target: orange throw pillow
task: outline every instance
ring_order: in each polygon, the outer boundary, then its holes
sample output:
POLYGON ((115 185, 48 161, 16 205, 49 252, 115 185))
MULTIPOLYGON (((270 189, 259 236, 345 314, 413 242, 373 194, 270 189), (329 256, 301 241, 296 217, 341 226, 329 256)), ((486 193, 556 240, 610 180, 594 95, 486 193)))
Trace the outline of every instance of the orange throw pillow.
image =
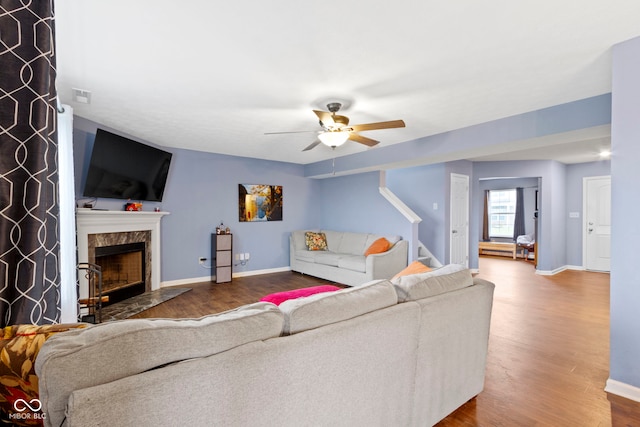
POLYGON ((399 277, 409 275, 428 272, 433 269, 418 261, 413 261, 412 263, 393 277, 392 280, 399 277))
POLYGON ((386 252, 391 246, 391 244, 386 238, 382 237, 372 243, 367 249, 364 254, 366 256, 373 254, 376 254, 386 252))

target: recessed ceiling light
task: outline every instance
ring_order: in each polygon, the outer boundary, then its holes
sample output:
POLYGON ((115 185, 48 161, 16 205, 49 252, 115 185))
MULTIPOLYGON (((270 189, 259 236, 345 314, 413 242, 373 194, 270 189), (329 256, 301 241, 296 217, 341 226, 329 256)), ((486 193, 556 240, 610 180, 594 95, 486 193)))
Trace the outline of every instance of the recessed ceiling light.
POLYGON ((603 159, 607 159, 610 158, 611 154, 612 153, 608 150, 603 150, 599 153, 599 157, 603 159))

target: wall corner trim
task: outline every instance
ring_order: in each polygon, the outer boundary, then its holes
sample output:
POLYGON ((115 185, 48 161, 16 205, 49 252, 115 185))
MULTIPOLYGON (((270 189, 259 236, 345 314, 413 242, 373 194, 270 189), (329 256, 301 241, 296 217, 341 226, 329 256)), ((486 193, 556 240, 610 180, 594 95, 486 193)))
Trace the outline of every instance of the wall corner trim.
POLYGON ((618 396, 638 402, 640 402, 640 388, 618 381, 608 378, 606 384, 604 391, 618 396))

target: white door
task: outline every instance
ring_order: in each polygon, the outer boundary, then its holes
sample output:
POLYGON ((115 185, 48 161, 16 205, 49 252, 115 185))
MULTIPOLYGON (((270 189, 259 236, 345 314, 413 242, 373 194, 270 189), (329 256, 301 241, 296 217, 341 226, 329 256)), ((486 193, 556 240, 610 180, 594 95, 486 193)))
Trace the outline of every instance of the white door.
POLYGON ((451 173, 450 203, 450 263, 463 265, 468 267, 468 258, 469 196, 469 176, 451 173))
POLYGON ((610 176, 605 176, 601 177, 587 177, 583 179, 584 205, 584 221, 583 236, 584 247, 583 251, 584 265, 587 270, 606 271, 610 271, 610 245, 611 223, 611 180, 610 176))

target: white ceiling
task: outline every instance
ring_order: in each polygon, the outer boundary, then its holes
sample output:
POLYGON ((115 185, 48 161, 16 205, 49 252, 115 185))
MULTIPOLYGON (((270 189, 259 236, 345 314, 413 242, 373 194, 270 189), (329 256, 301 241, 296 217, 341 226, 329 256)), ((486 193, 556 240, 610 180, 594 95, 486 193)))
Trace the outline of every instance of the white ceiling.
MULTIPOLYGON (((351 141, 333 152, 323 145, 307 152, 300 151, 316 139, 314 134, 263 135, 267 132, 320 129, 312 109, 326 109, 327 101, 346 100, 352 105, 342 112, 355 124, 404 118, 407 128, 362 132, 386 146, 479 123, 610 92, 611 88, 611 46, 640 34, 640 2, 633 0, 446 1, 327 0, 319 2, 285 0, 269 1, 197 1, 65 0, 56 2, 58 88, 61 101, 71 105, 77 115, 158 145, 305 164, 369 149, 351 141), (72 101, 72 87, 91 91, 90 105, 72 101)), ((569 141, 556 149, 566 163, 576 162, 574 146, 583 154, 609 144, 609 137, 583 135, 583 141, 569 141)), ((540 150, 478 160, 506 160, 554 157, 548 145, 540 156, 540 150)))

